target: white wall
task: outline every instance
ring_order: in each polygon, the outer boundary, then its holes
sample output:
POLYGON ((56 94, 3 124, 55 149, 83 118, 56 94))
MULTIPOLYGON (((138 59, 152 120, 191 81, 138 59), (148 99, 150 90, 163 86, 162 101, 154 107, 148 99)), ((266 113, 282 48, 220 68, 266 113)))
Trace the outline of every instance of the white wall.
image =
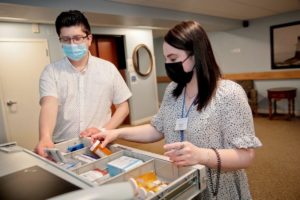
MULTIPOLYGON (((154 41, 155 46, 154 46, 156 61, 155 59, 156 64, 156 68, 157 76, 166 76, 165 68, 164 63, 164 59, 162 47, 163 41, 164 41, 163 38, 155 38, 154 41)), ((165 89, 167 87, 168 83, 160 83, 158 86, 158 90, 159 102, 163 101, 162 100, 165 89)))
POLYGON ((55 30, 55 27, 50 25, 39 25, 39 27, 40 33, 33 33, 32 30, 32 26, 31 24, 21 23, 12 23, 0 22, 0 38, 3 39, 11 39, 9 38, 15 39, 19 38, 38 39, 47 39, 48 43, 51 62, 52 62, 59 59, 63 57, 63 53, 59 44, 58 37, 55 30))
MULTIPOLYGON (((250 21, 249 27, 225 32, 208 33, 218 62, 224 74, 225 73, 253 72, 268 71, 275 71, 271 69, 270 29, 270 26, 275 25, 297 21, 300 19, 300 11, 294 12, 250 21)), ((295 109, 298 116, 300 113, 300 79, 294 79, 292 80, 263 80, 255 81, 255 86, 258 90, 259 112, 268 113, 267 89, 274 87, 297 87, 297 96, 295 102, 295 109)), ((285 99, 278 102, 278 108, 279 112, 287 112, 288 106, 285 99)), ((296 70, 294 69, 285 69, 288 70, 296 70)))
MULTIPOLYGON (((132 60, 132 54, 135 46, 142 43, 148 46, 151 52, 153 53, 153 39, 151 30, 135 29, 125 29, 96 27, 92 27, 92 34, 125 35, 125 51, 127 62, 127 83, 134 96, 129 99, 131 122, 133 124, 143 123, 151 118, 158 110, 158 101, 156 79, 156 66, 149 76, 145 78, 141 78, 133 71, 132 60), (137 81, 135 82, 130 81, 132 76, 137 76, 137 81)), ((12 23, 0 22, 0 39, 15 38, 40 38, 47 39, 48 41, 50 57, 51 62, 59 59, 63 57, 63 53, 55 29, 54 25, 43 24, 39 26, 40 28, 40 33, 32 33, 32 25, 24 23, 12 23)))
MULTIPOLYGON (((270 42, 270 26, 280 24, 296 21, 300 19, 300 11, 294 12, 250 21, 250 27, 223 32, 210 32, 208 33, 218 63, 223 73, 259 72, 264 71, 271 71, 270 42)), ((264 113, 268 113, 267 89, 274 87, 294 87, 298 88, 295 103, 296 114, 300 116, 300 79, 295 79, 291 80, 277 80, 255 81, 255 86, 258 90, 259 112, 264 113)), ((156 54, 162 54, 161 47, 163 39, 157 38, 155 42, 156 57, 160 59, 157 60, 157 73, 159 76, 166 75, 163 66, 163 57, 160 57, 156 54)), ((277 107, 279 112, 287 112, 288 109, 286 100, 278 101, 278 105, 277 107)), ((162 99, 162 91, 164 91, 165 85, 159 85, 159 99, 162 99)), ((296 70, 294 69, 286 69, 289 70, 296 70)))

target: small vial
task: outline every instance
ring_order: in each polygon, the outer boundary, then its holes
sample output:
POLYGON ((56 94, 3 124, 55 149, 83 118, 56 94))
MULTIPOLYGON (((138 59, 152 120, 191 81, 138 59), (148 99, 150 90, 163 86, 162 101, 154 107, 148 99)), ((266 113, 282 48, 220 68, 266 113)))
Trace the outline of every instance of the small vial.
POLYGON ((108 156, 109 155, 113 153, 107 148, 106 147, 102 148, 101 145, 100 141, 98 139, 90 148, 90 149, 93 153, 97 155, 101 158, 102 157, 108 156))
POLYGON ((82 143, 78 143, 80 144, 76 144, 72 146, 69 146, 67 149, 68 152, 71 152, 84 148, 84 144, 82 143))
POLYGON ((147 196, 147 192, 145 188, 143 187, 139 187, 137 191, 137 196, 136 197, 138 200, 142 200, 146 199, 147 196))

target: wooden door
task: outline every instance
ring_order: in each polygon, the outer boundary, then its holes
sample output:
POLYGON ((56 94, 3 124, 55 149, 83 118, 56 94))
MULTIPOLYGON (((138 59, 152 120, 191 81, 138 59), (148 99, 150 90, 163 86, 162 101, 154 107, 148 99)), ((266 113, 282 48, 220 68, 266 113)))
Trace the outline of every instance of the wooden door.
POLYGON ((6 133, 9 142, 16 141, 19 145, 32 150, 38 142, 38 121, 40 109, 39 102, 39 78, 42 71, 46 65, 50 63, 50 60, 48 54, 48 45, 46 40, 12 40, 8 41, 0 41, 0 58, 1 62, 0 67, 0 102, 4 112, 4 121, 6 133))
MULTIPOLYGON (((123 37, 121 36, 93 35, 93 41, 91 46, 90 49, 89 49, 92 55, 109 61, 113 63, 118 69, 121 75, 125 81, 126 83, 126 75, 125 70, 126 68, 124 44, 123 37)), ((127 116, 124 121, 123 124, 130 124, 129 116, 127 116)), ((115 108, 112 104, 111 110, 112 108, 112 114, 114 113, 115 109, 115 108)))

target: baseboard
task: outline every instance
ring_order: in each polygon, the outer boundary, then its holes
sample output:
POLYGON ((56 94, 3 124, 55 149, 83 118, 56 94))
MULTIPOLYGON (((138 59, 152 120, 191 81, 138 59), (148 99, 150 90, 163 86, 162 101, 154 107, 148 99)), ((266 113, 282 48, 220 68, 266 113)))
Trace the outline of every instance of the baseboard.
MULTIPOLYGON (((258 109, 258 114, 267 115, 269 115, 269 110, 267 109, 258 109)), ((285 110, 277 109, 277 113, 280 114, 287 114, 287 110, 285 110)), ((300 117, 300 111, 296 110, 295 112, 295 116, 298 117, 300 117)))

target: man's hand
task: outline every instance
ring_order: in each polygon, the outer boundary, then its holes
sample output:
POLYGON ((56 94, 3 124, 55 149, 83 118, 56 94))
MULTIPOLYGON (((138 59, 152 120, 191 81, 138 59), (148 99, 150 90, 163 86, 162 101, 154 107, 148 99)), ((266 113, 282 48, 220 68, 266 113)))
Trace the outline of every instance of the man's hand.
POLYGON ((45 140, 40 140, 40 141, 37 146, 36 145, 34 152, 35 150, 35 154, 36 153, 43 157, 47 157, 48 155, 45 153, 44 148, 53 148, 54 146, 54 142, 53 144, 52 140, 44 139, 45 140))

